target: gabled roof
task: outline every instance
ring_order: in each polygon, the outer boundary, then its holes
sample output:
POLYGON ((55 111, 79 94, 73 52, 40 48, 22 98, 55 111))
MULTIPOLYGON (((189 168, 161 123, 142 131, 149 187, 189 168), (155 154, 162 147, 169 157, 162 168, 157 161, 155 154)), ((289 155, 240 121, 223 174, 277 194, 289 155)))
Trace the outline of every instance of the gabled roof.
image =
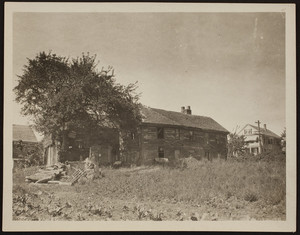
POLYGON ((227 130, 211 118, 209 117, 195 115, 185 114, 180 112, 168 111, 160 109, 152 108, 144 106, 141 106, 141 112, 143 117, 142 119, 142 123, 160 124, 178 126, 190 127, 195 128, 199 128, 204 130, 208 130, 224 132, 229 133, 227 130))
POLYGON ((33 131, 30 126, 24 125, 19 125, 13 124, 13 141, 17 141, 22 140, 24 142, 32 142, 36 143, 38 142, 36 137, 33 131))
MULTIPOLYGON (((260 129, 261 134, 272 137, 277 138, 282 138, 276 134, 268 129, 266 129, 262 127, 260 129)), ((248 124, 243 127, 245 128, 243 128, 239 131, 239 135, 247 126, 250 126, 257 131, 258 134, 258 127, 250 124, 248 124)))

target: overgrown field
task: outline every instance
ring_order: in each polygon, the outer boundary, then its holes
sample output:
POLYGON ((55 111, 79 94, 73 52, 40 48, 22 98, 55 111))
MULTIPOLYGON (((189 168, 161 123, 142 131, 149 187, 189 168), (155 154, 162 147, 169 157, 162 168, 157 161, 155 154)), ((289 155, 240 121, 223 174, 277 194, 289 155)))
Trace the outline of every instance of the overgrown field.
POLYGON ((73 186, 41 184, 31 184, 25 183, 25 176, 34 172, 37 168, 18 169, 14 171, 13 186, 13 220, 153 220, 157 221, 164 220, 286 220, 286 192, 285 161, 235 161, 229 160, 227 161, 200 162, 181 169, 157 166, 114 169, 103 168, 104 177, 91 181, 83 180, 73 186))

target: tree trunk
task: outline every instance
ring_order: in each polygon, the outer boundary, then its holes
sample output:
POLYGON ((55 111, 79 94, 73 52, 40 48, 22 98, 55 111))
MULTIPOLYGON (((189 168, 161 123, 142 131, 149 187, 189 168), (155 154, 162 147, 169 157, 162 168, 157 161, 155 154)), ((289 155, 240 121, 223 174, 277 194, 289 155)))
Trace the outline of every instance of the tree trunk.
POLYGON ((116 159, 121 161, 123 160, 124 150, 125 150, 124 145, 124 140, 122 131, 119 131, 119 152, 120 156, 119 159, 116 159))
POLYGON ((66 152, 68 148, 67 137, 67 132, 64 130, 62 133, 62 139, 61 146, 59 150, 59 153, 58 157, 59 157, 58 161, 61 162, 65 161, 66 157, 66 152))

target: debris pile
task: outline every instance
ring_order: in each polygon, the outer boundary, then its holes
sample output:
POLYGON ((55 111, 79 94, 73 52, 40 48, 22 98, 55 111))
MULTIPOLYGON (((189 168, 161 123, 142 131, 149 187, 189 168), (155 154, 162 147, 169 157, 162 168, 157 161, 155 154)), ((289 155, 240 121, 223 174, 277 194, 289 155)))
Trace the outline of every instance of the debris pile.
POLYGON ((37 183, 35 184, 42 183, 53 184, 68 185, 72 185, 77 182, 80 178, 85 177, 88 179, 94 179, 95 173, 95 165, 88 160, 85 163, 85 169, 83 170, 79 168, 77 168, 71 167, 71 165, 66 162, 66 164, 60 163, 55 164, 51 166, 45 167, 40 168, 37 172, 29 176, 25 176, 25 181, 31 183, 37 183), (68 173, 73 172, 72 175, 68 173))
POLYGON ((59 180, 63 178, 66 178, 67 173, 66 170, 67 166, 66 165, 61 163, 57 163, 57 164, 51 166, 45 167, 40 168, 35 174, 28 176, 24 177, 26 178, 25 180, 26 182, 45 183, 55 180, 59 180))

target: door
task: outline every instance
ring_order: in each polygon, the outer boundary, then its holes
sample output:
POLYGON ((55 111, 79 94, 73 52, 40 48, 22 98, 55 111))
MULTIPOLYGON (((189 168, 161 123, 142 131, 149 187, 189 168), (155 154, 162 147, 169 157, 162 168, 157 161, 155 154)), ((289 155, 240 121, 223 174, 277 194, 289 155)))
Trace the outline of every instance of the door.
POLYGON ((178 160, 180 157, 180 150, 175 150, 175 160, 178 160))

